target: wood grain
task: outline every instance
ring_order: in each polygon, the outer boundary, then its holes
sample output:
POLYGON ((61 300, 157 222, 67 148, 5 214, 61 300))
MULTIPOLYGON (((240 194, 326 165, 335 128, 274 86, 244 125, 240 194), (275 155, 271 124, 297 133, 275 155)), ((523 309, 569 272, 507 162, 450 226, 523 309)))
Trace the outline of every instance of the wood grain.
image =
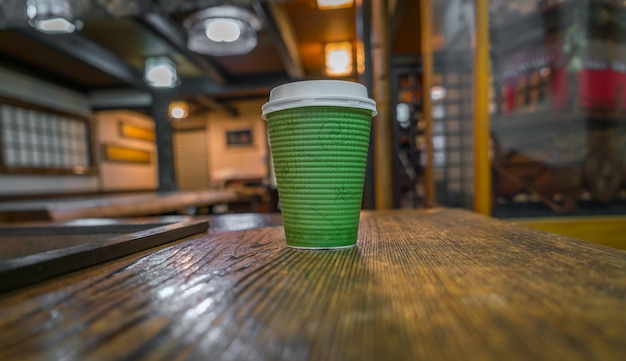
POLYGON ((17 291, 0 294, 0 360, 70 359, 169 360, 620 360, 626 355, 626 252, 528 229, 458 210, 363 212, 357 247, 340 251, 303 251, 286 248, 282 227, 207 234, 120 259, 17 291))
POLYGON ((210 223, 209 233, 260 228, 275 226, 282 226, 282 215, 279 213, 239 213, 235 214, 224 214, 220 215, 198 216, 194 217, 194 219, 205 219, 210 223))

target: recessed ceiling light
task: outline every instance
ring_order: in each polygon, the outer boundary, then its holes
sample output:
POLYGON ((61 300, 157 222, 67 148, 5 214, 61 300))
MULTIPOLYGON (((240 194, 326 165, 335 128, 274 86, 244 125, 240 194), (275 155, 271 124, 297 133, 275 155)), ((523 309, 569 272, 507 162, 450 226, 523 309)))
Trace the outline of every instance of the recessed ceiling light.
POLYGON ((175 119, 182 119, 187 117, 188 115, 189 108, 187 103, 183 101, 176 101, 178 102, 174 102, 170 103, 169 110, 170 116, 175 119))
POLYGON ((150 86, 158 88, 171 88, 176 86, 179 81, 175 64, 169 57, 153 57, 146 60, 144 72, 144 77, 146 81, 150 86))
POLYGON ((50 33, 69 33, 73 32, 76 28, 74 24, 67 20, 63 18, 52 18, 50 19, 40 20, 34 22, 34 27, 39 30, 43 32, 50 33))
POLYGON ((317 0, 317 5, 320 10, 327 10, 341 8, 351 7, 353 4, 353 0, 317 0))
POLYGON ((254 15, 245 9, 233 6, 216 6, 195 13, 186 19, 183 23, 188 32, 188 40, 187 45, 189 49, 195 52, 204 54, 217 56, 236 55, 246 54, 256 47, 257 43, 257 32, 260 28, 260 22, 254 15))
POLYGON ((76 10, 70 0, 28 0, 26 4, 26 9, 29 25, 42 32, 53 34, 58 33, 70 33, 82 27, 82 22, 75 17, 76 10))
POLYGON ((217 18, 219 19, 215 19, 207 20, 205 23, 206 30, 204 31, 209 39, 216 42, 234 42, 240 38, 242 25, 240 21, 233 19, 222 18, 224 19, 217 18))
POLYGON ((325 45, 326 63, 326 73, 330 76, 339 76, 351 74, 353 68, 352 53, 352 46, 350 42, 340 42, 336 43, 330 43, 325 45))

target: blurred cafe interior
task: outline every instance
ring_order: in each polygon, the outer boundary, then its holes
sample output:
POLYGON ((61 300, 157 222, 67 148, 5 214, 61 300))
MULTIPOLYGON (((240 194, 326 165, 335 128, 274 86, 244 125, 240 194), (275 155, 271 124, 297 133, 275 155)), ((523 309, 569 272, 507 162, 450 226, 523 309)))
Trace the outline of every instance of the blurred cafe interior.
POLYGON ((378 105, 378 116, 374 118, 363 200, 363 209, 455 207, 619 248, 626 248, 626 3, 621 0, 385 0, 178 0, 1 0, 0 5, 0 224, 87 218, 280 212, 265 121, 261 119, 261 108, 273 87, 296 80, 339 79, 363 83, 378 105))

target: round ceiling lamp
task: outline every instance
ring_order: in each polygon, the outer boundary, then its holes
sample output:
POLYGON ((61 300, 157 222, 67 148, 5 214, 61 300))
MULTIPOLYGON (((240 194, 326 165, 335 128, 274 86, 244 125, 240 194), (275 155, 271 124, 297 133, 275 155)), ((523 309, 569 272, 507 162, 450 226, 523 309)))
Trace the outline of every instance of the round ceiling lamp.
POLYGON ((144 75, 144 79, 151 87, 160 88, 172 88, 177 86, 180 82, 177 72, 176 65, 169 57, 163 56, 155 57, 147 58, 145 62, 144 75))
POLYGON ((189 106, 187 102, 181 101, 178 101, 170 103, 169 108, 169 112, 170 116, 174 119, 182 119, 187 117, 189 113, 189 106))
POLYGON ((248 53, 257 46, 257 32, 260 28, 260 22, 254 15, 245 9, 233 6, 216 6, 197 12, 190 16, 184 21, 184 25, 188 32, 188 40, 187 45, 189 49, 195 52, 215 56, 240 55, 248 53))

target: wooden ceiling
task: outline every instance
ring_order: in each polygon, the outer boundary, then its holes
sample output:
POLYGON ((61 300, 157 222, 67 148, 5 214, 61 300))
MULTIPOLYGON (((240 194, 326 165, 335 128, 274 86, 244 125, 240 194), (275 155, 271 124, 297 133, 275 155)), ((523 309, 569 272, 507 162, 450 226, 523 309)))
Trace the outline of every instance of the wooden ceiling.
MULTIPOLYGON (((178 1, 178 8, 163 0, 133 0, 144 5, 127 14, 112 16, 102 4, 118 2, 113 0, 92 0, 92 7, 81 16, 85 26, 77 33, 52 35, 41 33, 28 27, 24 19, 16 19, 16 14, 9 14, 8 7, 12 2, 15 6, 19 0, 7 0, 0 7, 5 17, 0 16, 0 66, 29 74, 93 96, 121 92, 150 92, 143 80, 144 62, 147 57, 166 55, 175 60, 182 82, 176 90, 176 97, 197 101, 202 96, 201 107, 228 110, 223 105, 241 98, 266 97, 271 87, 292 80, 325 78, 323 46, 328 42, 343 41, 357 42, 357 11, 354 7, 331 10, 319 10, 314 0, 284 0, 276 1, 242 0, 234 1, 259 17, 263 26, 258 32, 258 46, 246 55, 217 57, 194 53, 185 47, 186 35, 181 22, 202 5, 218 1, 194 0, 178 1)), ((398 0, 390 11, 392 15, 392 51, 399 55, 417 55, 419 51, 419 2, 415 0, 398 0)), ((123 105, 101 99, 93 108, 114 108, 123 105)), ((146 103, 125 101, 123 107, 145 107, 146 103)), ((345 78, 355 80, 357 76, 356 72, 345 78)))

